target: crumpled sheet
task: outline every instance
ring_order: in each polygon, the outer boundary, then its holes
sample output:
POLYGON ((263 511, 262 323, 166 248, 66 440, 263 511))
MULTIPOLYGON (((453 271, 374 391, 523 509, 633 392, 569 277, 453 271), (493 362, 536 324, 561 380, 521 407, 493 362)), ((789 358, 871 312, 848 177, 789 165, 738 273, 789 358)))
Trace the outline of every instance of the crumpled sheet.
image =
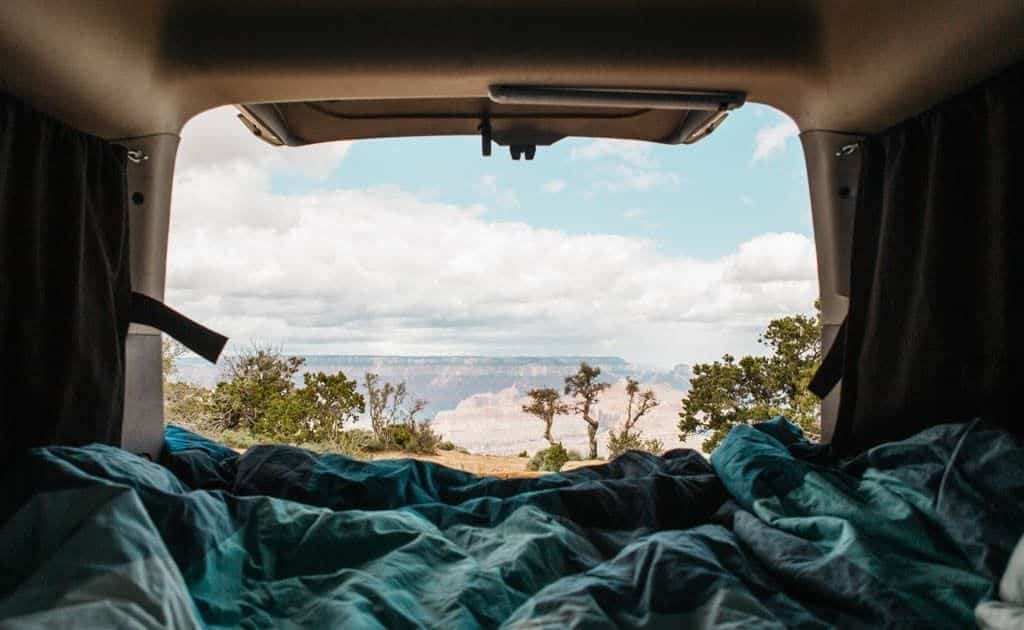
POLYGON ((35 449, 8 470, 0 503, 0 627, 610 627, 965 627, 974 623, 974 606, 995 596, 995 585, 1024 529, 1024 448, 1008 434, 954 424, 935 427, 904 441, 882 445, 849 462, 832 463, 787 420, 776 420, 734 429, 708 462, 694 451, 676 450, 659 457, 632 452, 608 464, 530 479, 489 479, 415 460, 366 462, 279 446, 256 447, 241 455, 200 437, 169 426, 167 455, 159 465, 107 446, 35 449), (941 507, 934 501, 955 444, 964 440, 947 478, 941 507))
POLYGON ((1024 628, 1024 536, 1018 542, 1000 582, 999 593, 999 600, 986 601, 979 604, 975 611, 976 619, 979 627, 983 630, 1019 630, 1024 628))

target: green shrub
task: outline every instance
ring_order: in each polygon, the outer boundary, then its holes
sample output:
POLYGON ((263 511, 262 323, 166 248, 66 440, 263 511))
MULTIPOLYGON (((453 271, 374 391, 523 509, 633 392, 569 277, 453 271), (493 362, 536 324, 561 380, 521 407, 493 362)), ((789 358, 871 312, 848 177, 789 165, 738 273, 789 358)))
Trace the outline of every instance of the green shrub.
POLYGON ((527 451, 526 450, 522 450, 517 456, 517 457, 524 458, 530 457, 527 451))
POLYGON ((338 437, 332 444, 332 452, 338 453, 351 456, 357 456, 363 453, 370 451, 370 448, 376 441, 372 431, 361 429, 350 429, 341 432, 338 437))
POLYGON ((561 443, 557 443, 547 448, 537 452, 530 460, 527 465, 527 470, 534 471, 539 471, 558 472, 569 459, 568 452, 561 443))
MULTIPOLYGON (((162 345, 166 418, 170 421, 204 434, 231 447, 243 450, 259 444, 289 444, 315 451, 356 455, 393 449, 416 454, 434 454, 438 448, 466 451, 442 439, 426 422, 418 422, 412 417, 426 406, 426 401, 416 400, 408 407, 404 403, 407 393, 404 383, 383 386, 370 413, 379 416, 373 427, 383 426, 382 432, 345 428, 367 410, 364 397, 358 391, 358 384, 340 372, 329 374, 319 372, 303 374, 301 388, 294 382, 304 363, 303 358, 285 356, 273 349, 255 347, 228 359, 222 381, 212 390, 168 379, 175 371, 175 361, 183 351, 168 341, 162 345), (402 422, 393 422, 400 409, 402 422)), ((372 389, 377 377, 367 374, 368 389, 372 389)))
POLYGON ((580 452, 576 450, 571 449, 567 451, 569 461, 581 461, 585 459, 580 452))
POLYGON ((273 348, 254 348, 228 359, 223 382, 218 383, 213 395, 214 420, 219 428, 230 429, 254 429, 273 402, 286 396, 294 391, 293 377, 297 374, 304 362, 302 358, 284 356, 273 348))
POLYGON ((435 454, 442 442, 440 436, 430 427, 428 423, 412 421, 407 423, 387 425, 381 429, 382 439, 377 440, 380 450, 397 450, 408 453, 419 454, 435 454))
POLYGON ((436 454, 437 447, 441 440, 440 436, 430 427, 428 423, 412 421, 408 426, 412 426, 413 440, 403 449, 407 452, 419 454, 436 454))
POLYGON ((345 424, 354 421, 365 409, 364 400, 357 390, 357 382, 346 378, 342 371, 330 375, 320 372, 303 374, 303 387, 297 389, 291 380, 302 366, 302 359, 284 357, 274 351, 256 350, 230 359, 228 371, 229 381, 219 383, 214 391, 210 392, 206 406, 209 410, 211 428, 247 430, 265 442, 301 445, 324 445, 328 451, 332 445, 348 445, 342 435, 345 424))
POLYGON ((263 437, 267 442, 295 444, 309 442, 318 441, 312 433, 309 420, 310 410, 305 400, 294 392, 289 393, 268 400, 262 414, 258 416, 251 428, 253 434, 263 437))
POLYGON ((383 437, 385 444, 394 449, 403 451, 407 451, 415 442, 415 434, 414 430, 411 426, 404 424, 396 424, 386 426, 383 431, 383 437))
POLYGON ((207 388, 196 386, 186 382, 165 381, 164 386, 164 405, 166 422, 176 424, 188 429, 201 432, 213 428, 213 391, 207 388))
POLYGON ((232 448, 239 450, 245 450, 254 446, 267 443, 267 440, 260 436, 254 435, 249 431, 229 429, 218 432, 210 433, 207 436, 232 448))
POLYGON ((368 442, 364 445, 363 452, 370 453, 377 453, 389 450, 391 449, 370 431, 371 436, 368 442))
POLYGON ((662 453, 664 449, 663 443, 657 439, 644 440, 639 432, 635 433, 623 432, 617 435, 613 430, 609 434, 608 450, 609 448, 609 459, 613 459, 630 450, 642 451, 658 455, 662 453))
POLYGON ((357 381, 347 379, 342 371, 331 374, 320 372, 303 374, 303 386, 295 392, 306 408, 305 428, 309 438, 318 442, 338 442, 346 424, 356 421, 361 413, 365 412, 365 400, 357 390, 357 381))

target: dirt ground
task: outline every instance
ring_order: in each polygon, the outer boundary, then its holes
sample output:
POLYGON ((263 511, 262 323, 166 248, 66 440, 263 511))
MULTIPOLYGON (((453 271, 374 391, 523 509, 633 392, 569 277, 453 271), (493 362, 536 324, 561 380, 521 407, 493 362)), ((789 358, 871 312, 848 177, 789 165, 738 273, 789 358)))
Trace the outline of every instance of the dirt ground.
MULTIPOLYGON (((437 455, 415 455, 399 452, 384 452, 368 454, 364 458, 368 460, 404 459, 411 458, 438 463, 456 469, 475 474, 493 476, 501 478, 539 476, 546 473, 526 471, 526 466, 530 458, 511 456, 483 455, 467 454, 456 451, 439 451, 437 455)), ((585 460, 581 461, 571 461, 565 464, 563 471, 571 470, 579 467, 605 463, 605 460, 585 460)))
MULTIPOLYGON (((389 451, 374 453, 366 453, 358 458, 369 461, 397 459, 414 459, 433 462, 452 468, 476 474, 503 478, 540 476, 547 473, 525 470, 530 458, 513 456, 481 455, 441 450, 435 455, 423 455, 407 453, 399 451, 389 451)), ((606 463, 606 460, 590 460, 569 461, 562 468, 562 472, 581 467, 606 463)), ((240 454, 247 449, 231 447, 240 454)))

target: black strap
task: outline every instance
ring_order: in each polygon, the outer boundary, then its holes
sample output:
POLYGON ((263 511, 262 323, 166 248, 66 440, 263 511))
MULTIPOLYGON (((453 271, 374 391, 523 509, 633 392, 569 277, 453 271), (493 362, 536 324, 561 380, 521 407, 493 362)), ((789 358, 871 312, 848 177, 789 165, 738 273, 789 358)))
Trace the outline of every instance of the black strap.
POLYGON ((199 324, 157 300, 144 294, 133 291, 130 318, 132 322, 151 326, 169 335, 203 358, 215 363, 227 342, 228 338, 199 324))
POLYGON ((820 399, 825 398, 842 378, 845 364, 847 323, 844 319, 829 350, 809 384, 808 389, 820 399))

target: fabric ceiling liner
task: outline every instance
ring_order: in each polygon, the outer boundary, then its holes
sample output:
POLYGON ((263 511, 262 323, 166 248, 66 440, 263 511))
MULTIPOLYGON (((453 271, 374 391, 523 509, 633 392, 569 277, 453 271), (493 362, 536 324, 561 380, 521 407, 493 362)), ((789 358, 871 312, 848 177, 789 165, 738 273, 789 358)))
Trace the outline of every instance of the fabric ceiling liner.
POLYGON ((902 439, 930 425, 978 417, 1020 430, 1022 422, 1011 415, 1021 391, 1024 348, 1022 342, 1024 271, 1022 264, 1024 197, 1024 66, 1018 66, 969 91, 863 142, 863 169, 854 224, 850 305, 847 320, 811 389, 824 396, 841 377, 841 399, 833 446, 838 455, 858 452, 882 442, 902 439))
POLYGON ((124 393, 125 338, 129 324, 130 286, 128 215, 124 148, 78 131, 37 112, 16 99, 0 93, 0 455, 5 462, 14 449, 47 444, 119 443, 124 393))

